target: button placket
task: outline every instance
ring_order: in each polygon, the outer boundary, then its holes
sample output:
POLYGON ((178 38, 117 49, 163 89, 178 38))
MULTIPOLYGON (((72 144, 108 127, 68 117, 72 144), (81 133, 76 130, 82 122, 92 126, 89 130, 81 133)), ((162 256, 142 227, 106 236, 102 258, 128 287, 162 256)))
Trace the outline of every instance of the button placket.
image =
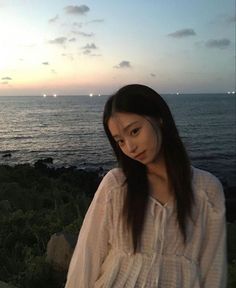
POLYGON ((158 285, 159 280, 162 257, 164 245, 164 237, 166 220, 167 214, 167 210, 166 206, 163 206, 159 203, 153 199, 152 198, 151 213, 152 217, 153 215, 154 221, 154 236, 153 245, 154 251, 159 250, 158 257, 156 253, 153 255, 152 260, 150 266, 150 271, 156 260, 157 263, 158 270, 156 272, 156 276, 154 282, 153 282, 156 288, 158 285))

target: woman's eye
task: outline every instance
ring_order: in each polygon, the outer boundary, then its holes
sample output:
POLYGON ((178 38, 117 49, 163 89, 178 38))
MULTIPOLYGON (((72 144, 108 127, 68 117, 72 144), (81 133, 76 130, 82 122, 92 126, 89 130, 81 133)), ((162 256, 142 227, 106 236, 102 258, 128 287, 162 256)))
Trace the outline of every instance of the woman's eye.
POLYGON ((117 140, 116 143, 120 146, 122 146, 124 142, 124 140, 120 139, 121 140, 117 140))
POLYGON ((136 128, 131 131, 131 135, 134 135, 138 134, 138 133, 140 129, 141 128, 136 128))

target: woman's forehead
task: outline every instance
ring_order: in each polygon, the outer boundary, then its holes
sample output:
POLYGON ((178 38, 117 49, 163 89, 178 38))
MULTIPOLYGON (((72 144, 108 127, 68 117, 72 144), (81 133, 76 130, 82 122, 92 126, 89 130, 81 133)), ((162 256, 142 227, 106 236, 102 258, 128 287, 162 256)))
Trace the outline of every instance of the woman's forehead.
POLYGON ((133 113, 117 112, 116 112, 109 118, 112 119, 115 121, 117 121, 121 123, 124 123, 132 121, 140 121, 145 119, 145 117, 141 115, 133 113))

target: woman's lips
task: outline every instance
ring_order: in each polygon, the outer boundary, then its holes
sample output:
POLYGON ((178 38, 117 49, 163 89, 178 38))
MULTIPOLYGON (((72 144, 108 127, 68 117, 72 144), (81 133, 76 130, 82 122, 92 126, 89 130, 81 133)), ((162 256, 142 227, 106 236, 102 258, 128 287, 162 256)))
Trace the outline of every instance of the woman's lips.
POLYGON ((144 151, 140 153, 135 156, 135 159, 142 159, 145 155, 145 151, 144 151))

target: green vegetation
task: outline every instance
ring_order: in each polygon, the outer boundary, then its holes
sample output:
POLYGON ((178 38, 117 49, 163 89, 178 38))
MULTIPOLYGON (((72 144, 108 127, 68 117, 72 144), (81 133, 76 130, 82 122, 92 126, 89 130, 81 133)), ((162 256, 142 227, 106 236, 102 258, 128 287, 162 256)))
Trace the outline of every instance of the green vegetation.
MULTIPOLYGON (((38 161, 34 167, 27 165, 19 165, 14 167, 4 166, 0 166, 0 275, 0 280, 14 285, 19 288, 42 288, 60 288, 64 287, 66 272, 57 276, 53 269, 46 261, 46 247, 51 235, 57 232, 68 232, 76 235, 80 229, 85 213, 101 179, 97 172, 87 172, 73 168, 50 169, 45 166, 43 162, 38 161)), ((228 288, 236 287, 236 224, 228 224, 228 249, 229 279, 228 288)))
POLYGON ((34 167, 27 165, 21 165, 13 167, 5 166, 0 166, 0 264, 0 279, 5 282, 11 283, 18 287, 30 288, 34 287, 55 288, 63 287, 66 275, 60 275, 60 277, 55 277, 55 273, 52 273, 52 269, 45 259, 46 246, 52 234, 62 231, 77 234, 80 228, 87 209, 100 180, 97 172, 87 172, 71 168, 53 169, 49 169, 39 161, 34 167))

